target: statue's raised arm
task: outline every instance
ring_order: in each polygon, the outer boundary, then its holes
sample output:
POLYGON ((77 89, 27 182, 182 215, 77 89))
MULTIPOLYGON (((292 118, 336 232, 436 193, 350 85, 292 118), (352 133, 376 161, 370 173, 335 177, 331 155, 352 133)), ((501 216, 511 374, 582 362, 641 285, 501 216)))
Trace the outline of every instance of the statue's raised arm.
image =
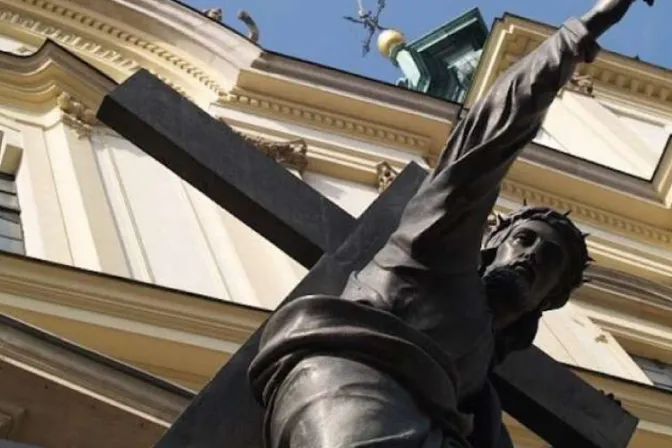
POLYGON ((589 259, 583 235, 566 217, 552 210, 531 211, 542 214, 488 234, 488 243, 501 234, 493 254, 487 246, 482 259, 492 258, 481 272, 478 268, 483 230, 505 174, 521 150, 536 136, 548 108, 580 62, 592 62, 599 49, 595 39, 624 16, 634 0, 601 0, 581 19, 572 19, 530 54, 511 67, 456 127, 433 172, 407 206, 397 230, 373 260, 352 275, 340 297, 319 295, 298 298, 276 311, 266 324, 256 357, 249 370, 250 386, 266 409, 264 435, 267 448, 310 448, 395 446, 401 448, 486 447, 499 446, 499 407, 487 384, 491 366, 510 351, 531 344, 542 312, 564 305, 572 291, 581 282, 583 270, 589 259), (476 427, 494 419, 497 429, 476 427))
MULTIPOLYGON (((432 268, 453 271, 457 269, 472 270, 477 264, 481 236, 485 223, 498 194, 500 185, 511 164, 527 144, 534 139, 551 104, 559 91, 568 81, 579 63, 593 61, 598 51, 597 38, 625 15, 634 0, 599 0, 592 10, 579 19, 570 19, 553 35, 532 52, 509 68, 492 86, 487 94, 477 101, 462 121, 458 124, 440 157, 434 172, 408 207, 400 227, 393 237, 394 246, 404 250, 414 259, 432 268)), ((651 5, 654 0, 644 0, 651 5)))

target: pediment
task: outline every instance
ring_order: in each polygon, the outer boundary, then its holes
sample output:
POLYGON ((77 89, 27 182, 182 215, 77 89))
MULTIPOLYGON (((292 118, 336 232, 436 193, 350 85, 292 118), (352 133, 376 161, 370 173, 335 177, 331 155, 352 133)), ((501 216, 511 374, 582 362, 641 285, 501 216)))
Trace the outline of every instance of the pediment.
POLYGON ((94 109, 98 107, 104 95, 116 85, 115 81, 102 72, 64 48, 51 41, 47 41, 36 51, 23 57, 9 52, 0 52, 0 96, 4 104, 10 104, 29 111, 33 110, 42 111, 53 108, 56 100, 63 92, 75 93, 89 107, 94 109))
MULTIPOLYGON (((572 83, 560 92, 549 112, 536 141, 528 146, 513 166, 502 188, 503 196, 515 202, 526 200, 564 210, 572 210, 574 219, 590 228, 626 237, 632 241, 644 242, 654 251, 672 247, 672 157, 670 132, 672 120, 672 71, 604 50, 593 64, 579 66, 572 83)), ((535 48, 555 31, 554 27, 508 14, 495 22, 467 99, 467 107, 484 94, 503 71, 535 48)))

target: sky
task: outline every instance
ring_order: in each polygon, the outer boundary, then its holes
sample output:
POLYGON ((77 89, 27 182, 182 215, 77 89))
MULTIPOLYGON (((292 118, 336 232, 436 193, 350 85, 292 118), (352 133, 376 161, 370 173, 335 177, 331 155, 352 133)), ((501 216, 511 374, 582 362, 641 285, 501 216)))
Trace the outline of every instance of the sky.
MULTIPOLYGON (((342 20, 343 15, 357 15, 357 0, 184 0, 188 4, 199 9, 218 7, 224 9, 224 23, 244 33, 246 28, 235 18, 240 9, 247 9, 260 28, 260 45, 266 49, 318 63, 386 82, 395 82, 401 75, 400 71, 378 53, 374 42, 369 56, 361 57, 361 41, 365 35, 361 26, 342 20)), ((559 25, 568 17, 581 15, 592 7, 594 0, 387 0, 387 5, 381 17, 381 25, 401 30, 410 41, 447 22, 475 6, 479 7, 488 26, 497 18, 507 12, 553 25, 559 25)), ((636 2, 624 20, 602 37, 600 43, 604 48, 630 56, 638 55, 642 60, 672 69, 672 52, 669 47, 672 40, 672 28, 671 24, 672 0, 658 0, 652 9, 642 1, 636 2)), ((375 9, 376 0, 363 0, 365 8, 375 9)))

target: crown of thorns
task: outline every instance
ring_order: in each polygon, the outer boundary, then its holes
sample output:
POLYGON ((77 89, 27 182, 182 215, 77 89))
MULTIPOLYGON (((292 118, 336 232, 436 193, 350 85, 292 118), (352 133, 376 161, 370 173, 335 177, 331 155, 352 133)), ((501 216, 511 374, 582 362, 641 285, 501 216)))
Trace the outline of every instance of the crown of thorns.
POLYGON ((500 246, 519 222, 535 220, 548 224, 558 232, 565 243, 565 248, 569 258, 559 284, 554 288, 542 304, 542 311, 561 308, 568 301, 572 291, 588 281, 583 275, 585 270, 594 260, 589 256, 586 244, 586 239, 589 234, 581 232, 575 224, 568 217, 571 212, 561 213, 546 207, 528 207, 525 203, 523 208, 507 214, 494 213, 494 219, 483 239, 483 249, 495 249, 500 246))

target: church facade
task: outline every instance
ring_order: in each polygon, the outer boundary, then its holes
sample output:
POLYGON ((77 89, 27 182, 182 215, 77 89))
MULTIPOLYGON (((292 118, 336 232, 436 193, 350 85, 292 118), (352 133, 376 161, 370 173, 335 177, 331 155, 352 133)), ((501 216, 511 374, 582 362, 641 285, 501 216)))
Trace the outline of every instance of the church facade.
MULTIPOLYGON (((264 50, 253 17, 243 14, 246 36, 227 26, 231 19, 217 10, 197 11, 172 0, 0 0, 0 312, 5 316, 0 325, 0 438, 46 447, 97 446, 108 436, 111 446, 147 446, 160 437, 188 403, 305 274, 307 270, 95 118, 104 94, 144 67, 351 214, 358 217, 410 161, 430 169, 461 113, 480 97, 499 74, 554 31, 550 26, 507 14, 487 29, 475 10, 410 43, 398 32, 383 33, 378 45, 404 77, 396 87, 264 50), (71 403, 73 419, 60 418, 71 403)), ((591 234, 587 244, 596 263, 586 284, 565 309, 545 315, 535 344, 599 389, 613 393, 640 421, 632 447, 664 447, 672 443, 672 269, 671 189, 672 72, 605 50, 593 65, 582 67, 556 100, 535 143, 527 148, 506 179, 497 208, 504 212, 527 202, 569 211, 583 230, 591 234)), ((516 421, 506 418, 518 447, 542 447, 546 445, 516 421)))

